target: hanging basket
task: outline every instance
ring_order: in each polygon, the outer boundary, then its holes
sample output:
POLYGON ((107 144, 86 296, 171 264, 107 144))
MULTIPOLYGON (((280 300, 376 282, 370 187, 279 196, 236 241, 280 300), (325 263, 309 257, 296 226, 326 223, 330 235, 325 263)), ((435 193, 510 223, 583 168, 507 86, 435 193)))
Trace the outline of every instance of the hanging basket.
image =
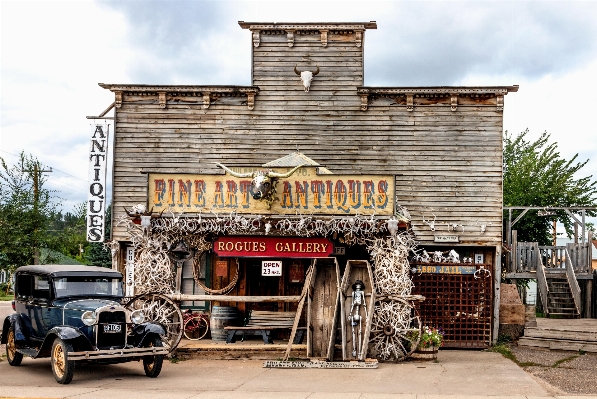
POLYGON ((439 347, 437 346, 433 346, 425 348, 423 347, 418 347, 412 355, 412 359, 431 361, 437 361, 437 356, 439 347))

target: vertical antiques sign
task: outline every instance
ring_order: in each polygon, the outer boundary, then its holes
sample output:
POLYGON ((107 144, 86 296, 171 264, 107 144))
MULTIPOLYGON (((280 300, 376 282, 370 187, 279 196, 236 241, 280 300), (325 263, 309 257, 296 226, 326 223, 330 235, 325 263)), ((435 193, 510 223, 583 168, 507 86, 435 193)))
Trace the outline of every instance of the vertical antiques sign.
POLYGON ((109 125, 105 124, 96 124, 91 126, 92 130, 90 147, 89 160, 88 179, 89 187, 87 205, 87 241, 92 242, 104 242, 105 222, 106 194, 106 179, 107 161, 108 143, 109 125))

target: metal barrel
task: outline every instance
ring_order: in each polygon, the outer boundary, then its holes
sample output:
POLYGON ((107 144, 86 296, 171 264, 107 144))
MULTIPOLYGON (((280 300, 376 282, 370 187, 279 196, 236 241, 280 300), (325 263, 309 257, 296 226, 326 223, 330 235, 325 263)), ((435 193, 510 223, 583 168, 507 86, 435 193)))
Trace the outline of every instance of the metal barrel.
POLYGON ((238 326, 242 325, 240 314, 237 307, 221 306, 213 306, 210 317, 210 326, 212 341, 225 342, 226 340, 227 333, 223 328, 227 326, 238 326))

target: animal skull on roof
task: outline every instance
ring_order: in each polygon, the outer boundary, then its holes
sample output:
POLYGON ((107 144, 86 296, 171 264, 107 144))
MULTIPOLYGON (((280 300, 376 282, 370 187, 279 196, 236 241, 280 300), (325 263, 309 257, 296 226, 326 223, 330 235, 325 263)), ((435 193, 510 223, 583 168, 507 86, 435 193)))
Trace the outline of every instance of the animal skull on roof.
POLYGON ((240 173, 234 172, 221 163, 215 163, 220 167, 233 176, 240 178, 252 177, 251 188, 253 198, 257 200, 265 200, 267 203, 269 208, 274 200, 276 190, 275 186, 279 178, 286 178, 292 175, 296 170, 305 165, 300 165, 295 167, 287 173, 280 173, 274 172, 270 169, 255 171, 256 172, 240 173))
POLYGON ((304 91, 308 93, 310 86, 313 77, 319 73, 319 67, 315 67, 317 68, 317 70, 313 72, 308 70, 302 71, 299 72, 296 65, 295 66, 294 70, 296 74, 300 76, 300 80, 301 79, 304 86, 304 91))

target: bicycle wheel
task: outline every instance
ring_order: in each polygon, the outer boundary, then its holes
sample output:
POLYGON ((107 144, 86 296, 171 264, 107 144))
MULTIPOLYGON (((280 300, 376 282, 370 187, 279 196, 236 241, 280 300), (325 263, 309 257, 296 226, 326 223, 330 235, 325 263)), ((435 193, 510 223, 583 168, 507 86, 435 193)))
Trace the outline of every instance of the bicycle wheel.
POLYGON ((192 340, 199 340, 205 337, 207 333, 208 329, 208 324, 205 319, 200 316, 194 316, 185 321, 184 328, 184 335, 187 339, 192 340))

